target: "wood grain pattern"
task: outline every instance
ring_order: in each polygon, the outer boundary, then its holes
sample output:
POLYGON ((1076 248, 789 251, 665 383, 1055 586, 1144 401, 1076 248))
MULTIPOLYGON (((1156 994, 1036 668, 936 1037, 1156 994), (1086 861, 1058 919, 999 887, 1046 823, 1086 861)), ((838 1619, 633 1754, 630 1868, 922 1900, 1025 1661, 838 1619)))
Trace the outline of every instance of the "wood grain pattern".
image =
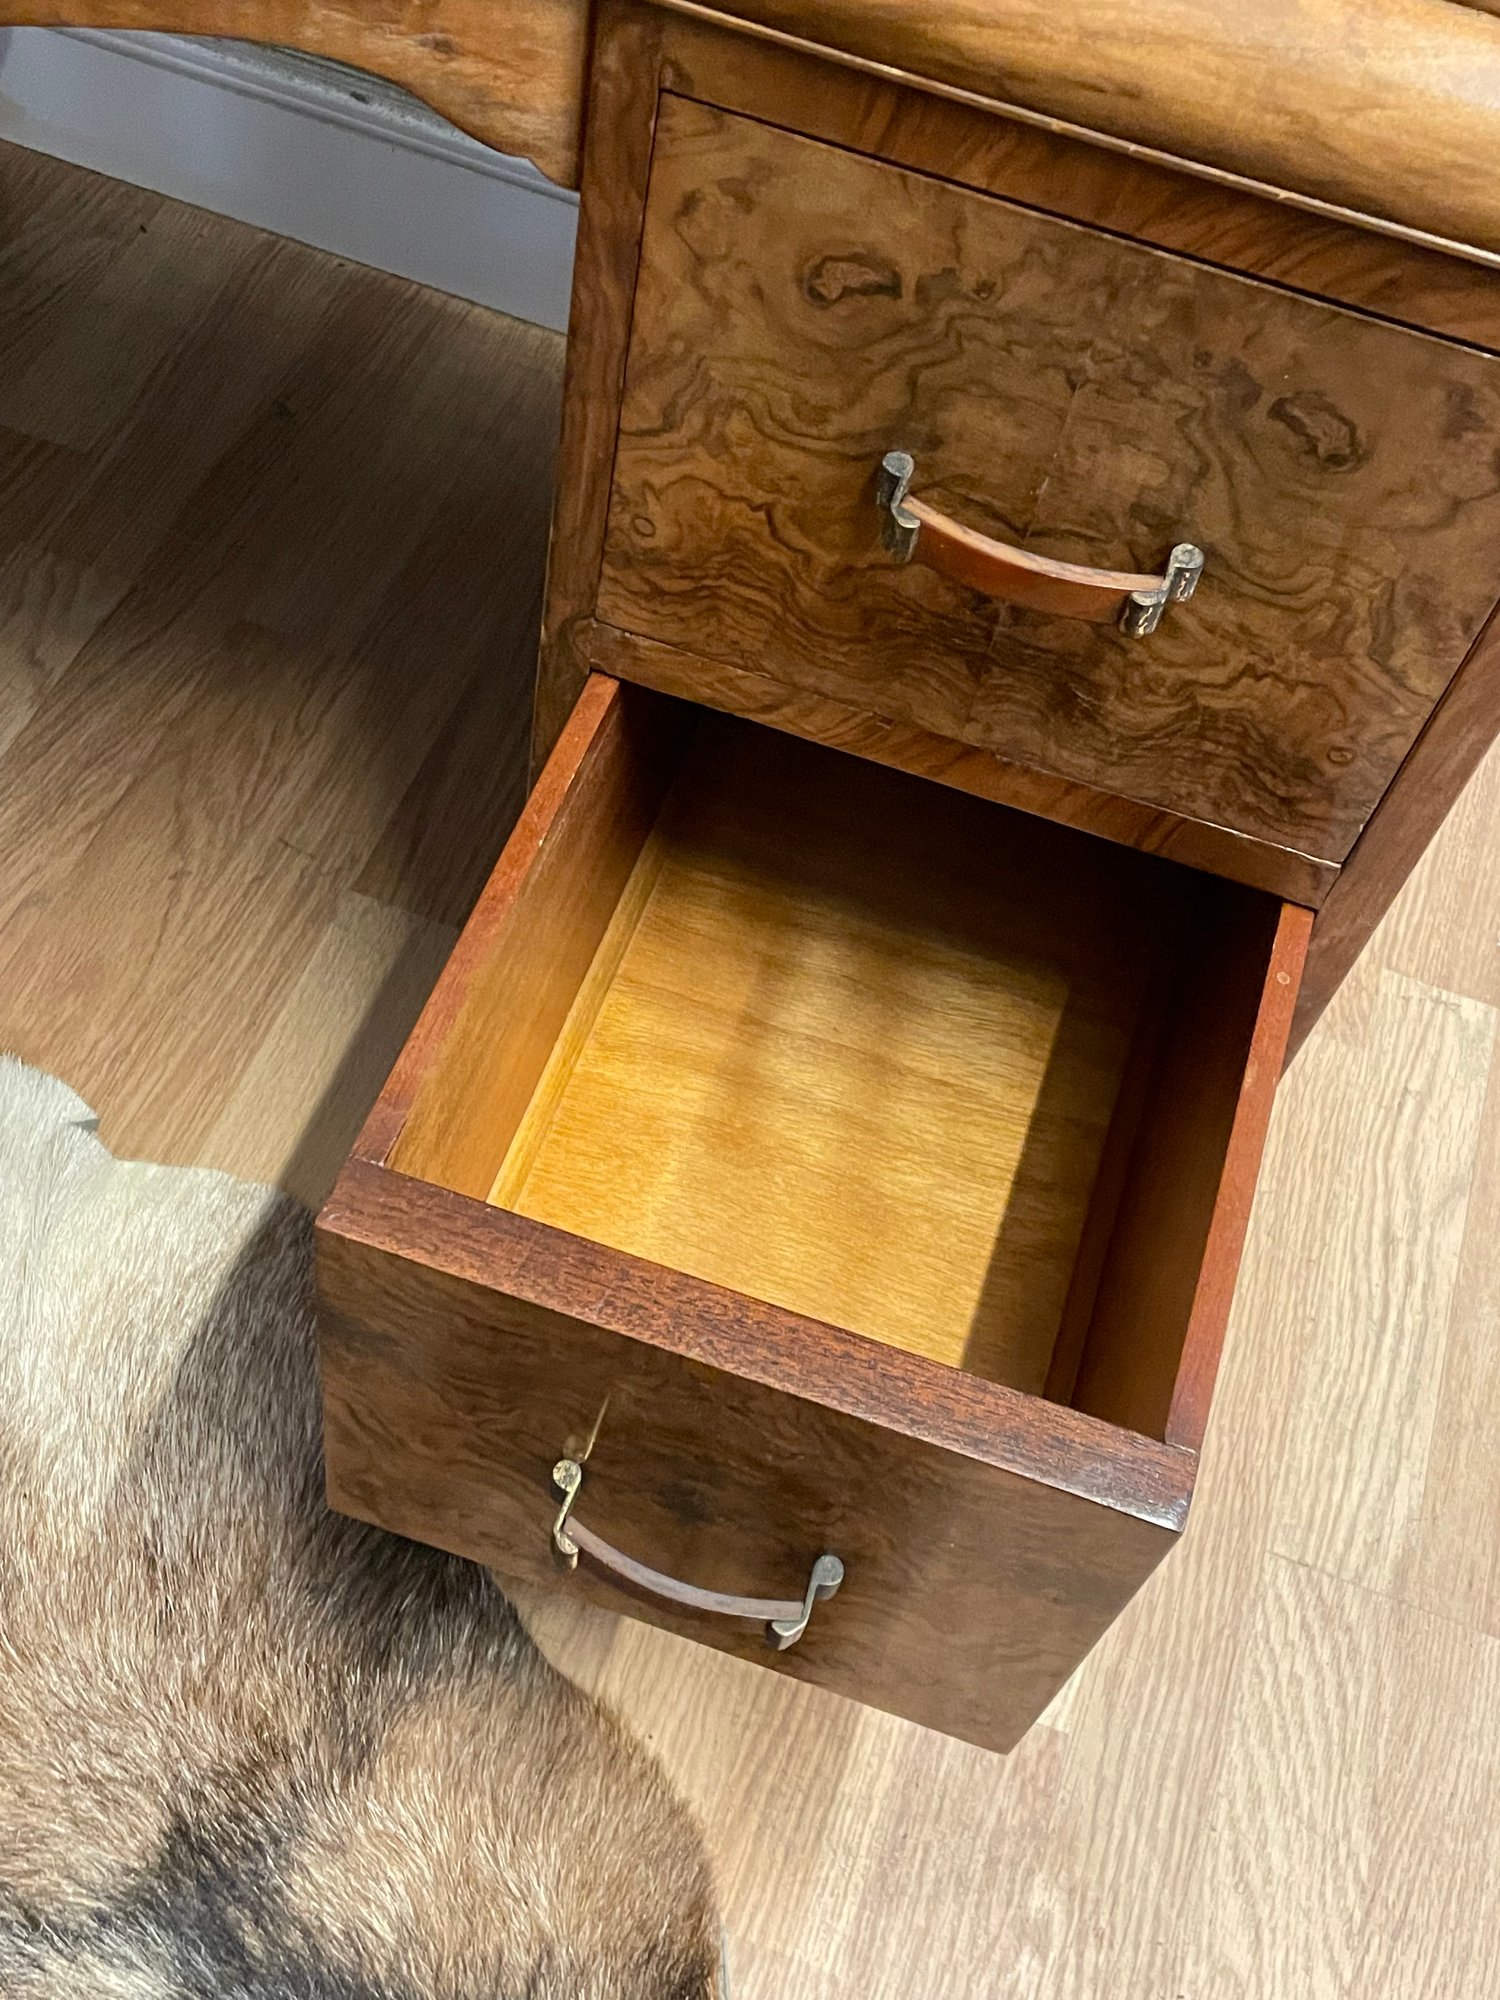
POLYGON ((611 624, 734 663, 1079 781, 1336 861, 1347 851, 1495 600, 1500 491, 1492 462, 1500 423, 1500 363, 715 112, 670 99, 660 121, 598 613, 611 624), (918 569, 893 567, 874 537, 873 467, 895 445, 913 450, 924 495, 974 526, 1061 559, 1148 570, 1185 534, 1208 550, 1206 582, 1147 642, 988 604, 918 569))
POLYGON ((1165 1431, 1168 1440, 1198 1451, 1203 1445, 1272 1113, 1306 959, 1313 919, 1304 910, 1284 905, 1279 916, 1230 1133, 1181 1355, 1173 1383, 1165 1431))
MULTIPOLYGON (((427 927, 414 874, 393 856, 373 913, 356 887, 403 801, 419 817, 435 798, 429 749, 467 706, 476 737, 499 689, 522 708, 531 669, 560 371, 557 337, 19 149, 0 149, 0 350, 7 358, 0 419, 0 1044, 63 1074, 100 1109, 111 1146, 272 1170, 319 1196, 350 1137, 333 1095, 351 1042, 347 1087, 378 1080, 399 1048, 452 928, 427 927), (216 1128, 262 1044, 284 1026, 303 1056, 255 1093, 279 1132, 297 1111, 307 1133, 284 1151, 246 1112, 234 1120, 244 1148, 216 1128), (525 505, 507 491, 511 474, 526 478, 525 505), (327 1021, 323 1045, 295 1024, 327 1021)), ((515 769, 476 782, 446 810, 451 847, 493 860, 507 832, 515 769)))
POLYGON ((618 0, 600 0, 590 86, 590 144, 584 163, 584 183, 574 267, 558 480, 532 726, 532 773, 540 772, 579 696, 591 665, 582 646, 597 592, 649 166, 657 111, 661 16, 618 0))
MULTIPOLYGON (((1500 211, 1472 162, 1494 152, 1500 131, 1500 30, 1494 20, 1426 0, 1381 0, 1355 9, 1350 0, 1278 0, 1251 18, 1203 12, 1185 0, 1077 0, 1063 15, 1035 0, 934 14, 915 0, 735 0, 720 11, 687 4, 686 12, 787 36, 943 88, 1012 103, 1321 201, 1490 250, 1500 250, 1500 211)), ((208 0, 3 0, 3 23, 164 29, 185 34, 227 34, 296 46, 389 76, 492 145, 530 158, 562 185, 577 185, 589 15, 585 0, 400 0, 378 11, 320 0, 261 0, 253 7, 208 0)))
POLYGON ((1316 1364, 1322 1376, 1318 1421, 1287 1440, 1283 1518, 1272 1532, 1278 1553, 1365 1587, 1389 1590, 1396 1584, 1409 1549, 1422 1543, 1425 1502, 1416 1467, 1425 1463, 1441 1398, 1447 1344, 1442 1310, 1457 1283, 1484 1104, 1483 1086, 1496 1054, 1496 1012, 1485 1004, 1450 995, 1437 1004, 1430 990, 1384 969, 1366 991, 1390 1074, 1377 1079, 1370 1071, 1369 1040, 1353 1060, 1364 1068, 1371 1099, 1368 1143, 1385 1161, 1391 1184, 1341 1243, 1341 1288, 1352 1309, 1326 1333, 1316 1364), (1338 1453, 1372 1409, 1380 1412, 1379 1432, 1369 1431, 1347 1487, 1311 1518, 1292 1500, 1299 1476, 1312 1476, 1323 1453, 1338 1453), (1351 1366, 1355 1338, 1361 1362, 1351 1366))
MULTIPOLYGON (((493 1204, 522 1211, 521 1197, 549 1137, 560 1103, 591 1040, 620 968, 660 877, 665 848, 659 823, 646 834, 546 1059, 545 1065, 507 1143, 504 1128, 488 1137, 487 1158, 500 1161, 485 1198, 493 1204)), ((504 1033, 504 1023, 498 1023, 497 1036, 504 1033)))
POLYGON ((1500 617, 1492 616, 1396 776, 1350 856, 1314 927, 1303 986, 1288 1048, 1293 1057, 1349 971, 1495 737, 1500 707, 1500 617))
MULTIPOLYGON (((493 940, 510 923, 526 880, 551 825, 568 800, 571 782, 584 758, 603 754, 606 770, 622 775, 631 768, 624 751, 623 708, 616 709, 613 690, 601 681, 577 707, 572 731, 561 741, 530 795, 496 866, 483 887, 452 956, 423 1009, 412 1034, 354 1147, 359 1156, 383 1164, 410 1118, 413 1104, 469 995, 474 977, 490 962, 493 940)), ((437 1143, 445 1143, 446 1127, 438 1126, 437 1143)))
POLYGON ((1500 289, 1488 267, 1156 163, 1139 152, 1124 156, 1042 124, 1025 123, 977 107, 679 14, 670 17, 663 42, 663 79, 678 93, 987 192, 1404 323, 1500 349, 1500 289))
POLYGON ((1299 959, 1277 936, 1305 933, 1306 912, 1278 919, 1278 904, 814 746, 715 718, 701 724, 683 762, 680 710, 594 678, 360 1142, 360 1154, 616 1249, 985 1375, 1070 1400, 1081 1353, 1091 1396, 1109 1420, 1161 1430, 1184 1342, 1213 1345, 1194 1299, 1212 1230, 1230 1227, 1208 1291, 1226 1311, 1273 1078, 1265 1025, 1289 1013, 1299 959), (1122 1411, 1099 1371, 1128 1380, 1146 1369, 1161 1392, 1122 1411), (1062 1377, 1051 1356, 1065 1304, 1079 1344, 1062 1377), (1127 1137, 1114 1101, 1131 1096, 1127 1137))
POLYGON ((361 1149, 384 1157, 383 1135, 394 1119, 405 1122, 391 1162, 397 1170, 480 1196, 487 1193, 542 1074, 653 821, 674 765, 679 734, 670 711, 655 707, 646 727, 628 692, 600 678, 587 690, 411 1038, 382 1101, 383 1126, 361 1137, 361 1149))
MULTIPOLYGON (((1190 1478, 1194 1454, 1159 1461, 1148 1438, 1040 1398, 1079 1246, 1124 1237, 1169 1245, 1178 1274, 1222 1237, 1232 1264, 1250 1159, 1224 1176, 1239 1105, 1265 1112, 1277 1065, 1247 1077, 1272 966, 1276 903, 877 766, 722 717, 702 721, 653 828, 645 824, 680 742, 678 704, 594 679, 321 1220, 331 1490, 357 1514, 475 1555, 532 1584, 547 1572, 548 1473, 559 1454, 589 1455, 592 1529, 648 1566, 730 1595, 788 1594, 825 1547, 862 1570, 849 1618, 784 1669, 981 1743, 1008 1744, 1060 1682, 1066 1648, 1143 1573, 1141 1479, 1190 1478), (1200 1111, 1144 1097, 1124 1190, 1154 1180, 1143 1224, 1117 1188, 1100 1204, 1097 1163, 1142 1008, 1165 964, 1183 987, 1167 1025, 1182 1050, 1165 1083, 1200 1111), (982 1464, 1123 1510, 1125 1531, 990 1482, 982 1464), (1065 1555, 1043 1576, 1048 1534, 1077 1538, 1076 1580, 1065 1555), (912 1509, 929 1504, 943 1523, 935 1550, 912 1509)), ((1192 1283, 1140 1314, 1104 1310, 1081 1340, 1087 1366, 1113 1341, 1152 1349, 1141 1365, 1170 1380, 1191 1330, 1192 1283)), ((761 1640, 651 1601, 632 1609, 753 1659, 761 1640)), ((611 1603, 607 1577, 579 1586, 611 1603)))
MULTIPOLYGON (((1460 1158, 1474 1162, 1464 1206, 1463 1234, 1456 1262, 1450 1262, 1445 1238, 1433 1246, 1449 1284, 1437 1288, 1435 1302, 1447 1309, 1441 1324, 1442 1351, 1435 1399, 1419 1407, 1418 1427, 1407 1426, 1401 1442, 1414 1458, 1426 1448, 1420 1512, 1408 1507, 1393 1542, 1387 1574, 1406 1601, 1489 1634, 1500 1635, 1500 1547, 1476 1525, 1493 1518, 1500 1495, 1500 1465, 1486 1448, 1500 1407, 1500 1355, 1493 1337, 1497 1276, 1491 1225, 1500 1183, 1500 1081, 1491 1055, 1487 1085, 1481 1101, 1478 1077, 1483 1065, 1485 1019, 1465 1009, 1456 1023, 1460 1048, 1439 1073, 1444 1094, 1436 1100, 1460 1158)), ((1444 839, 1450 861, 1490 862, 1496 846, 1489 821, 1477 838, 1444 839)), ((1463 931, 1443 923, 1440 931, 1460 963, 1475 964, 1479 955, 1463 952, 1463 931)), ((1469 924, 1468 940, 1494 948, 1491 924, 1469 924)), ((1409 892, 1400 901, 1416 929, 1422 898, 1409 892)), ((1439 1165, 1429 1187, 1451 1193, 1455 1183, 1439 1165)), ((1399 936, 1383 930, 1379 939, 1399 965, 1399 936)), ((1433 989, 1409 981, 1402 994, 1433 989)), ((1444 904, 1435 899, 1433 914, 1440 925, 1444 904)), ((1486 980, 1482 1004, 1494 1009, 1486 980)), ((1492 770, 1500 776, 1500 760, 1491 760, 1492 770)))
POLYGON ((7 25, 102 27, 230 37, 294 47, 385 76, 422 98, 457 126, 505 153, 527 157, 561 186, 578 186, 583 79, 586 65, 589 12, 584 0, 384 0, 380 6, 323 0, 122 0, 0 0, 0 20, 7 25))
POLYGON ((987 100, 1006 99, 1129 140, 1490 250, 1500 248, 1500 206, 1472 163, 1500 153, 1500 22, 1432 0, 1275 0, 1255 10, 1203 9, 1190 0, 1076 0, 1063 10, 1044 0, 1013 0, 936 12, 920 0, 738 0, 710 10, 686 1, 686 12, 721 20, 731 18, 987 100))
POLYGON ((1243 908, 1222 897, 1199 905, 1192 931, 1195 951, 1179 959, 1150 1074, 1150 1114, 1142 1119, 1099 1278, 1070 1401, 1106 1420, 1199 1449, 1203 1436, 1312 917, 1303 909, 1243 908), (1179 1343, 1150 1336, 1165 1325, 1184 1329, 1179 1343), (1229 1059, 1212 1060, 1211 1049, 1220 1040, 1229 1046, 1229 1059))
MULTIPOLYGON (((489 1198, 561 1229, 1033 1392, 1041 1390, 1139 997, 1182 912, 1179 882, 1138 857, 788 739, 723 724, 699 737, 633 881, 643 892, 603 973, 606 992, 586 991, 539 1091, 544 1128, 508 1156, 489 1198)), ((497 1032, 488 1062, 514 1072, 497 1032)))
MULTIPOLYGON (((1448 995, 1430 988, 1394 1007, 1379 999, 1381 938, 1283 1085, 1188 1536, 1045 1717, 1004 1764, 779 1683, 730 1660, 696 1658, 670 1637, 554 1608, 541 1630, 653 1739, 707 1816, 725 1880, 736 1984, 759 2000, 899 2000, 934 1981, 963 2000, 1139 2000, 1222 1991, 1296 2000, 1310 1990, 1481 2000, 1490 1992, 1500 1904, 1487 1859, 1500 1825, 1486 1728, 1500 1694, 1500 1644, 1485 1596, 1493 1575, 1493 1227, 1494 1079, 1448 995), (1448 1346, 1432 1446, 1404 1423, 1396 1463, 1423 1498, 1423 1537, 1389 1590, 1323 1574, 1280 1552, 1281 1534, 1360 1507, 1366 1469, 1403 1382, 1377 1359, 1398 1322, 1427 1369, 1429 1336, 1448 1346), (1379 1393, 1352 1394, 1334 1446, 1313 1459, 1294 1448, 1322 1424, 1332 1339, 1352 1391, 1375 1375, 1379 1393), (1456 1188, 1477 1160, 1461 1259, 1447 1255, 1456 1188), (1442 1037, 1450 1054, 1420 1064, 1418 1101, 1402 1116, 1414 1048, 1442 1037), (1437 1252, 1452 1283, 1421 1284, 1437 1252), (1388 1282, 1397 1288, 1389 1311, 1369 1311, 1388 1282)), ((1496 822, 1472 819, 1446 847, 1446 871, 1489 866, 1496 822)), ((1424 873, 1402 907, 1433 884, 1424 873)))
MULTIPOLYGON (((836 1611, 787 1654, 768 1654, 761 1632, 693 1618, 662 1602, 631 1600, 632 1613, 789 1674, 999 1749, 1010 1746, 1170 1544, 1185 1505, 1192 1454, 1122 1434, 969 1375, 804 1320, 357 1160, 350 1163, 319 1222, 319 1269, 330 1490, 343 1509, 493 1563, 524 1583, 552 1582, 550 1466, 589 1438, 590 1523, 614 1545, 709 1589, 752 1595, 796 1593, 814 1555, 829 1547, 847 1563, 836 1611)), ((568 1588, 591 1602, 619 1603, 606 1579, 580 1570, 568 1588)))
POLYGON ((1006 760, 991 752, 780 681, 740 664, 720 661, 596 623, 586 640, 588 655, 603 672, 918 775, 994 801, 1314 907, 1323 902, 1339 872, 1333 864, 1214 825, 1189 819, 1006 760))
POLYGON ((1500 821, 1500 760, 1488 753, 1412 870, 1366 947, 1381 963, 1433 988, 1460 992, 1491 1005, 1500 1005, 1500 935, 1496 934, 1491 912, 1500 907, 1500 879, 1487 828, 1500 821))
POLYGON ((1467 1891, 1461 1828, 1487 1839, 1491 1822, 1487 1791, 1495 1772, 1491 1743, 1463 1744, 1500 1697, 1495 1649, 1481 1638, 1386 1596, 1374 1599, 1299 1563, 1273 1555, 1263 1565, 1244 1631, 1237 1711, 1228 1727, 1219 1791, 1227 1810, 1217 1829, 1205 1901, 1216 1900, 1215 1948, 1234 1957, 1257 1992, 1354 1989, 1415 1997, 1430 1978, 1446 1993, 1478 1996, 1497 1963, 1493 1922, 1487 1907, 1455 1937, 1425 1915, 1441 1897, 1467 1891), (1315 1911, 1293 1963, 1278 1927, 1256 1922, 1251 1905, 1315 1911), (1324 1831, 1324 1844, 1297 1854, 1284 1837, 1267 1846, 1264 1825, 1285 1826, 1292 1809, 1324 1831), (1357 1888, 1346 1865, 1354 1840, 1367 1843, 1357 1888), (1415 1939, 1402 1916, 1414 1896, 1425 1916, 1415 1939), (1287 1674, 1281 1663, 1301 1651, 1310 1662, 1304 1673, 1287 1674), (1311 1768, 1294 1747, 1311 1741, 1319 1747, 1311 1768))
MULTIPOLYGON (((547 1650, 650 1741, 705 1822, 725 1904, 735 2000, 1163 2000, 1306 2000, 1311 1990, 1409 2000, 1493 2000, 1500 1924, 1500 1735, 1499 1342, 1500 1084, 1464 997, 1500 1008, 1493 886, 1500 881, 1500 758, 1489 758, 1280 1088, 1187 1537, 1007 1759, 557 1592, 550 1576, 523 1595, 547 1650), (1379 1491, 1413 1496, 1382 1585, 1308 1570, 1297 1552, 1343 1544, 1379 1469, 1379 1491), (1393 1355, 1417 1358, 1436 1399, 1409 1403, 1393 1355), (1330 1385, 1369 1385, 1326 1424, 1330 1385)), ((400 1007, 415 1004, 391 894, 390 925, 350 904, 274 1010, 232 979, 158 987, 158 1042, 133 1034, 131 913, 115 910, 92 1020, 55 1021, 55 989, 26 982, 0 990, 4 1040, 85 1087, 113 1138, 145 1154, 270 1170, 276 1159, 323 1158, 364 1116, 400 1007), (184 1079, 162 1057, 208 1006, 237 1060, 184 1079), (239 1089, 269 1035, 275 1099, 239 1089)), ((160 332, 182 361, 171 390, 122 416, 132 443, 114 474, 44 441, 0 433, 0 526, 7 575, 20 577, 27 537, 88 492, 100 552, 146 496, 170 513, 187 417, 204 428, 210 464, 227 448, 222 427, 257 355, 274 380, 348 274, 314 252, 283 251, 323 273, 323 287, 262 271, 230 314, 160 332)), ((24 311, 32 347, 65 349, 88 290, 64 282, 116 197, 129 236, 143 198, 44 159, 0 151, 0 250, 31 234, 32 281, 0 288, 0 346, 24 311)), ((76 760, 52 769, 48 832, 80 891, 106 850, 84 838, 99 793, 140 768, 161 688, 138 668, 100 676, 89 708, 67 712, 76 760)), ((435 665, 417 630, 388 661, 385 708, 346 715, 340 797, 411 815, 384 746, 435 665)), ((255 486, 268 505, 241 541, 247 591, 257 564, 317 533, 268 461, 255 486)), ((42 687, 21 652, 4 644, 0 684, 38 715, 65 696, 71 665, 42 687)), ((67 650, 68 599, 33 590, 23 627, 42 658, 67 650)), ((197 870, 181 880, 183 936, 223 910, 223 884, 197 870)), ((553 359, 511 401, 543 430, 556 406, 553 359)), ((514 727, 496 734, 499 780, 477 817, 525 781, 514 727)), ((451 447, 494 473, 466 405, 454 403, 451 447)), ((175 857, 165 815, 140 851, 140 879, 175 857)), ((449 802, 454 871, 470 868, 478 833, 449 802)), ((418 874, 389 887, 426 895, 444 837, 436 825, 418 874)), ((200 260, 237 230, 219 221, 183 254, 200 260)), ((514 532, 516 495, 502 459, 496 495, 514 532)), ((255 730, 218 746, 226 765, 253 753, 255 730)), ((498 351, 514 355, 521 330, 492 321, 498 351)), ((508 660, 520 714, 529 659, 508 660)), ((264 906, 241 900, 234 923, 265 924, 264 906)), ((275 790, 257 794, 267 829, 279 824, 275 790)), ((29 784, 13 763, 4 774, 8 801, 29 784)), ((188 804, 190 773, 179 762, 170 781, 188 804)), ((296 862, 267 839, 266 867, 296 862)), ((0 847, 0 886, 18 857, 0 847)))
POLYGON ((456 942, 456 931, 397 906, 349 890, 340 897, 327 927, 269 1018, 258 1019, 242 1036, 251 1053, 216 1109, 212 1124, 199 1143, 197 1159, 246 1178, 283 1186, 313 1208, 326 1196, 359 1131, 365 1110, 388 1075, 456 942))

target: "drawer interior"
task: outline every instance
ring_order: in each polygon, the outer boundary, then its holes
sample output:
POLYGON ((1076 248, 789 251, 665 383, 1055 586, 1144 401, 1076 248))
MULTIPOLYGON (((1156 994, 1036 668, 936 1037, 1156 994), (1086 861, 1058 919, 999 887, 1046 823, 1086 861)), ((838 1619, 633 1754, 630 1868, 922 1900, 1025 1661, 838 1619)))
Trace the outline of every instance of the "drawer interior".
POLYGON ((1280 908, 1274 899, 799 739, 630 689, 618 745, 578 773, 573 812, 559 816, 502 932, 472 942, 465 998, 419 1092, 390 1164, 580 1236, 968 1371, 1159 1435, 1176 1373, 1280 908))

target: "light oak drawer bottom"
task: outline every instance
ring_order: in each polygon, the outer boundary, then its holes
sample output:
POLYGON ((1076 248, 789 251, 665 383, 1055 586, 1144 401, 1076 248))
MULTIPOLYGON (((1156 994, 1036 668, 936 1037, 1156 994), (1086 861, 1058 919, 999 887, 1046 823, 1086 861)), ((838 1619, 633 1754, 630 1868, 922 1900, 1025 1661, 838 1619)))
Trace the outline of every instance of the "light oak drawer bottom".
POLYGON ((1181 1528, 1308 919, 1274 899, 811 745, 599 679, 591 683, 319 1225, 330 1488, 339 1506, 534 1581, 553 1577, 554 1462, 587 1455, 578 1519, 641 1562, 710 1591, 794 1600, 824 1550, 842 1558, 847 1578, 791 1652, 772 1654, 756 1626, 627 1591, 586 1559, 562 1585, 977 1742, 1013 1743, 1181 1528))

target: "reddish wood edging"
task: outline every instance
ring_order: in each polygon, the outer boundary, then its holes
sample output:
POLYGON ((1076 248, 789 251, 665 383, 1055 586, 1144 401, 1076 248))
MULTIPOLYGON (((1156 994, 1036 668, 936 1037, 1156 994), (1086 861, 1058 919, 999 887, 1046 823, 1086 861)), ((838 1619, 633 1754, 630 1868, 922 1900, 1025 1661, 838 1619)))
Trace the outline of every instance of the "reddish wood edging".
POLYGON ((714 1285, 357 1159, 350 1159, 318 1220, 321 1237, 355 1243, 590 1325, 1055 1488, 1175 1530, 1185 1523, 1196 1459, 1191 1450, 1118 1430, 1091 1417, 714 1285))
POLYGON ((598 675, 586 685, 490 877, 352 1150, 355 1158, 378 1164, 386 1162, 403 1128, 414 1099, 455 1020, 474 975, 492 954, 496 937, 509 920, 558 815, 577 792, 578 781, 591 760, 607 755, 622 718, 618 684, 598 675))
POLYGON ((1220 1361, 1278 1081, 1281 1074, 1313 922, 1310 911, 1286 905, 1281 916, 1214 1211, 1208 1243, 1175 1384, 1165 1432, 1168 1442, 1196 1451, 1201 1447, 1220 1361))
POLYGON ((1312 930, 1305 975, 1287 1049, 1287 1062, 1296 1054, 1494 740, 1500 712, 1500 612, 1489 619, 1357 841, 1321 908, 1312 930))
POLYGON ((533 720, 533 775, 549 752, 589 671, 583 644, 593 612, 604 545, 608 501, 658 103, 662 15, 615 3, 603 8, 590 82, 589 119, 592 141, 583 164, 582 202, 571 299, 557 483, 533 720))

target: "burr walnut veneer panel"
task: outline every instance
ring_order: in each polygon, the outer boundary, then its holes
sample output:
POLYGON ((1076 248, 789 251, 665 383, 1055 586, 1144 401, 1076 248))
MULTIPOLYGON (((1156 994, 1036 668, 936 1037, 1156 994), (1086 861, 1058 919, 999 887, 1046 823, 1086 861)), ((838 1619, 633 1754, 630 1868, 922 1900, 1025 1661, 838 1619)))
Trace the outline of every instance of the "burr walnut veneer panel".
POLYGON ((1330 863, 1347 854, 1500 593, 1500 360, 670 95, 658 117, 598 609, 607 625, 988 751, 1000 758, 1330 863), (1174 541, 1194 539, 1208 554, 1203 584, 1149 639, 1003 605, 882 550, 873 479, 882 452, 899 446, 917 459, 913 491, 975 529, 1048 557, 1118 569, 1158 570, 1174 541))

